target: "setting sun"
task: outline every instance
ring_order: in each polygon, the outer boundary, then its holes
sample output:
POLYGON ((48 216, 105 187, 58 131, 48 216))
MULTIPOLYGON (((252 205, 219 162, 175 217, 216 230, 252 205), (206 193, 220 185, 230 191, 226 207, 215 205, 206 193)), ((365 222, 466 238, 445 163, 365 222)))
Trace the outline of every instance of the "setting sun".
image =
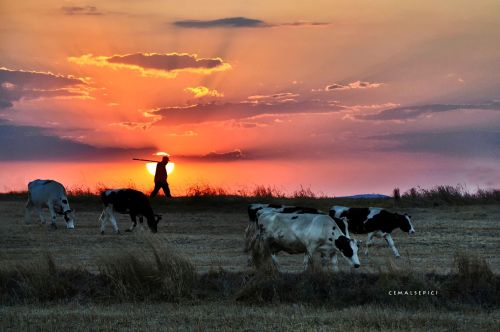
MULTIPOLYGON (((146 167, 149 173, 153 175, 155 174, 156 168, 157 163, 151 162, 146 164, 146 167)), ((166 170, 168 175, 172 173, 173 172, 175 167, 175 163, 169 162, 166 166, 166 170)))

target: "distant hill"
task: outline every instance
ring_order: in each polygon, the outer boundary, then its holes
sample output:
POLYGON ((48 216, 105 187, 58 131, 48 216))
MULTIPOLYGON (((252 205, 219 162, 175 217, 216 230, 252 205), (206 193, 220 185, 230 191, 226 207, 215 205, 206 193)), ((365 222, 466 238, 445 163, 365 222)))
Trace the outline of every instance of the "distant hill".
POLYGON ((359 199, 389 199, 393 197, 381 194, 358 194, 356 195, 349 196, 335 197, 338 198, 359 199))

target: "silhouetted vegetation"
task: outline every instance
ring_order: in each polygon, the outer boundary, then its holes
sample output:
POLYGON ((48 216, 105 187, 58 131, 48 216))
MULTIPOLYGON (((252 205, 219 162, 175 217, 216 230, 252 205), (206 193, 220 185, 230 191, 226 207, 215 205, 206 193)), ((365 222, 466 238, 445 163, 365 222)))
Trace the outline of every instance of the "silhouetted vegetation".
MULTIPOLYGON (((382 198, 356 199, 347 197, 336 197, 314 192, 311 188, 302 186, 298 189, 288 193, 274 186, 268 186, 258 185, 253 188, 246 188, 231 190, 207 184, 196 184, 186 188, 184 196, 178 196, 171 200, 169 205, 173 207, 205 208, 216 207, 228 208, 233 207, 240 208, 252 202, 273 203, 309 206, 318 208, 327 211, 331 205, 362 206, 376 206, 389 208, 394 207, 434 207, 444 205, 496 204, 500 202, 500 189, 478 189, 474 192, 468 190, 464 185, 451 186, 447 185, 437 186, 430 189, 425 189, 418 187, 410 189, 401 194, 399 187, 393 190, 393 201, 382 198)), ((92 189, 83 186, 70 188, 68 192, 70 203, 93 204, 99 201, 99 193, 107 187, 100 183, 96 188, 92 189)), ((13 200, 24 199, 28 196, 26 192, 10 192, 0 194, 0 200, 13 200)), ((153 204, 163 204, 165 198, 161 196, 152 200, 153 204)), ((130 183, 129 187, 136 188, 134 184, 130 183)))
POLYGON ((500 190, 494 189, 484 190, 486 189, 479 189, 474 192, 469 191, 465 186, 461 185, 454 186, 444 185, 436 186, 430 189, 416 188, 412 188, 401 195, 400 203, 405 206, 427 206, 454 205, 485 204, 500 203, 500 190))

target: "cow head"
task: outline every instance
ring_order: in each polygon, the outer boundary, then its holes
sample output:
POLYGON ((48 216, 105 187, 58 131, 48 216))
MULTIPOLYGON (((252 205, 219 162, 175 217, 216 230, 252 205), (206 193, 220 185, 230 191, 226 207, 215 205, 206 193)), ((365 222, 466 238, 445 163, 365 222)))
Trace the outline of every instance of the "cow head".
POLYGON ((156 214, 151 217, 147 218, 148 227, 149 227, 152 233, 157 233, 157 225, 161 219, 163 217, 160 215, 156 215, 156 214))
POLYGON ((61 196, 60 199, 55 202, 54 206, 56 210, 57 213, 62 214, 64 218, 68 229, 74 229, 75 227, 74 216, 74 212, 69 206, 68 198, 65 196, 61 196))
POLYGON ((74 210, 71 210, 71 209, 64 212, 63 213, 64 218, 68 229, 74 229, 75 227, 74 214, 74 210))
POLYGON ((357 253, 358 251, 358 244, 356 240, 347 238, 347 237, 342 235, 342 236, 335 240, 335 246, 342 254, 355 268, 359 268, 360 264, 359 258, 357 253))
POLYGON ((414 228, 411 222, 411 217, 407 214, 406 213, 403 215, 398 215, 398 219, 399 227, 402 231, 406 232, 410 235, 414 234, 415 232, 414 228))

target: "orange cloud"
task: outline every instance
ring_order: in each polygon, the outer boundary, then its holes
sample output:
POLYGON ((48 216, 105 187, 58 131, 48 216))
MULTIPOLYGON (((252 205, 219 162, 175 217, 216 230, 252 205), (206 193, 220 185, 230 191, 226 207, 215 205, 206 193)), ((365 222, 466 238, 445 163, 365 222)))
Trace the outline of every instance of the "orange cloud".
POLYGON ((250 103, 257 104, 262 103, 271 105, 281 103, 293 103, 297 102, 296 96, 297 97, 301 96, 300 95, 296 93, 288 92, 282 92, 284 93, 279 93, 268 95, 254 95, 247 97, 248 102, 250 103))
POLYGON ((179 133, 173 133, 169 134, 169 136, 180 137, 191 137, 198 136, 198 133, 191 130, 190 130, 179 133))
POLYGON ((207 96, 216 97, 223 97, 224 95, 225 94, 221 93, 214 89, 215 90, 211 90, 208 88, 203 86, 200 86, 196 87, 189 87, 183 90, 185 91, 193 94, 195 98, 199 98, 207 96))
POLYGON ((154 122, 155 121, 149 122, 143 122, 125 121, 127 122, 122 122, 112 123, 108 125, 113 126, 122 127, 131 130, 137 130, 137 129, 141 130, 145 130, 149 129, 154 122))
POLYGON ((325 88, 319 89, 315 89, 311 90, 314 92, 321 91, 334 91, 345 90, 360 89, 364 89, 377 88, 383 85, 383 83, 374 83, 363 81, 358 81, 360 80, 346 84, 342 84, 336 83, 329 85, 328 84, 325 88))
POLYGON ((220 58, 198 58, 198 54, 178 53, 173 53, 160 54, 158 53, 139 53, 123 55, 103 56, 95 56, 91 54, 87 54, 77 57, 69 57, 67 61, 83 66, 90 65, 110 68, 114 70, 126 69, 139 72, 141 76, 150 77, 175 78, 181 72, 187 72, 207 75, 214 72, 225 71, 231 69, 231 65, 225 62, 220 58))

